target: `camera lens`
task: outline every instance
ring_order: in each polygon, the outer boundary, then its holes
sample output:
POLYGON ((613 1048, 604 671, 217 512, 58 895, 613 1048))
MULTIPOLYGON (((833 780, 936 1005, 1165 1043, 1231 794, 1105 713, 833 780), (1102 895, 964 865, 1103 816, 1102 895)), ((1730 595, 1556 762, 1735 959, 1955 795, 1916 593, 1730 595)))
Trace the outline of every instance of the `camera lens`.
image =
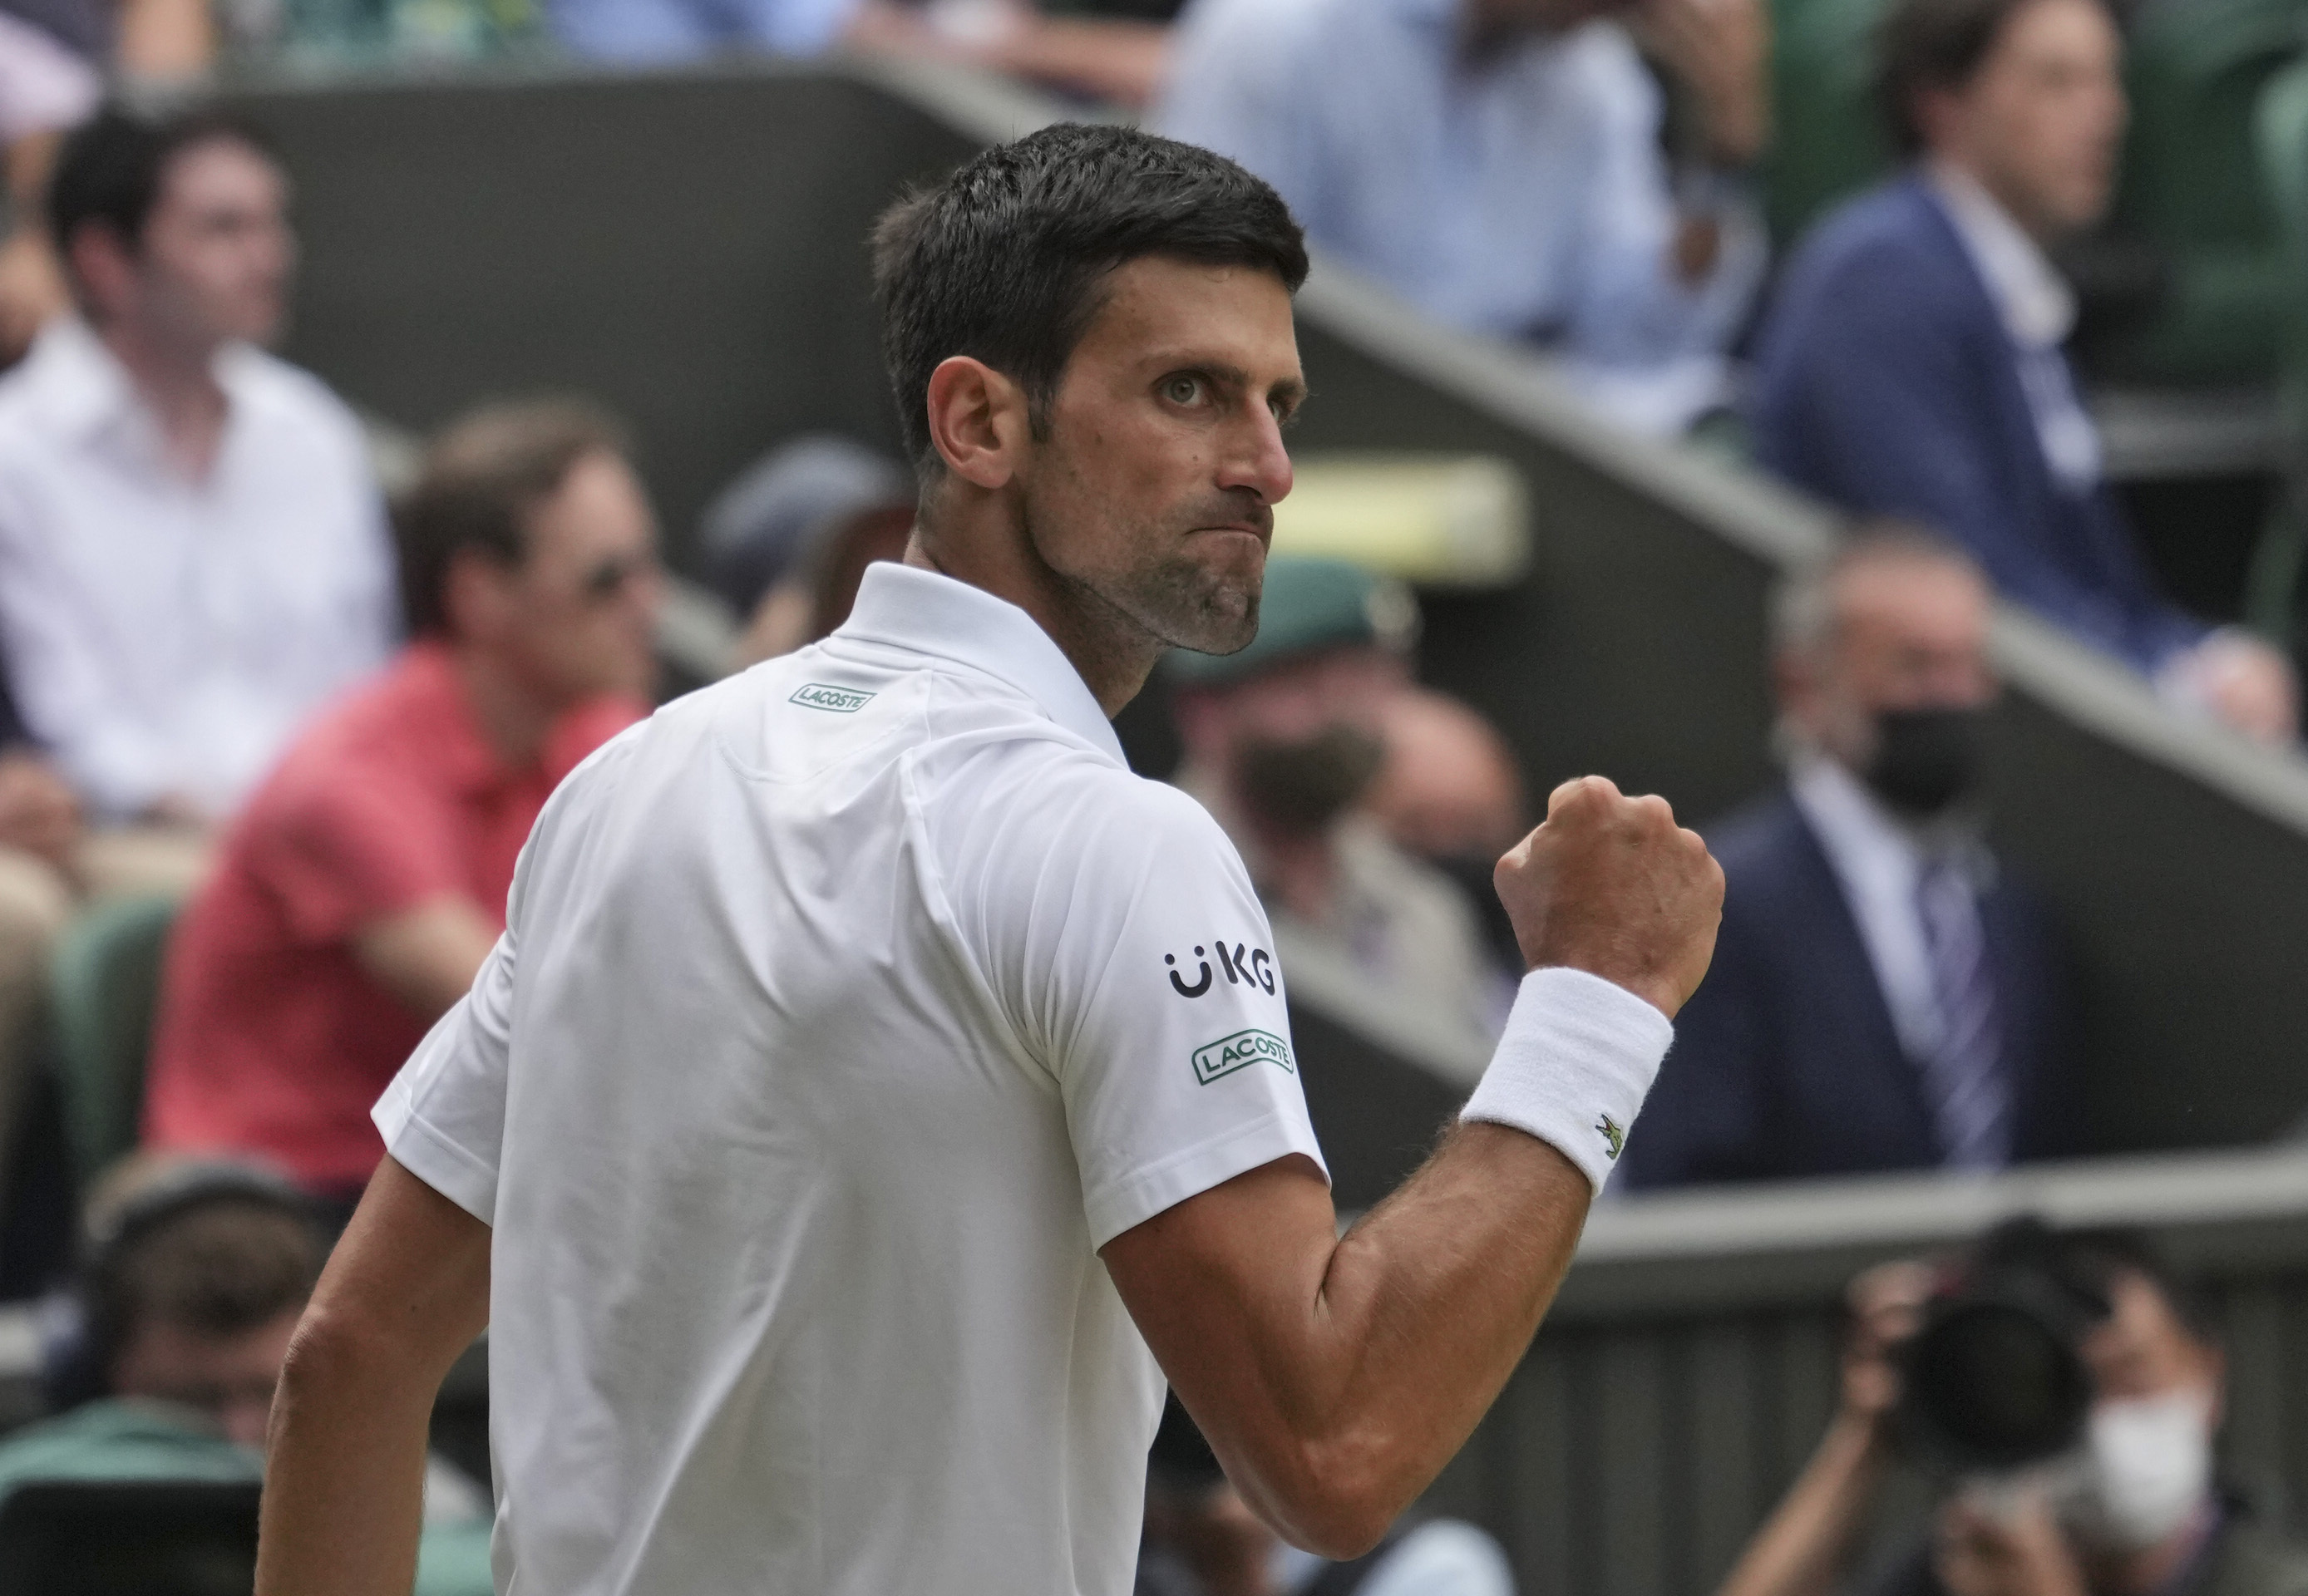
POLYGON ((1925 1454, 1961 1471, 2011 1469, 2056 1456, 2079 1441, 2091 1398, 2088 1375, 2075 1349, 2073 1329, 2031 1304, 1977 1296, 1943 1306, 1912 1343, 1906 1360, 1904 1407, 1911 1438, 1925 1454))

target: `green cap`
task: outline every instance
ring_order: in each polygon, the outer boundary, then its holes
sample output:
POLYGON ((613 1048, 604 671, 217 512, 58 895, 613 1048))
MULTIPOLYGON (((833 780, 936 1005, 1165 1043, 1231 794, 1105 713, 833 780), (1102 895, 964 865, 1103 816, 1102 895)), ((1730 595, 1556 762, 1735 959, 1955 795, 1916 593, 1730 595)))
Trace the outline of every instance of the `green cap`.
POLYGON ((1166 670, 1183 686, 1219 686, 1243 681, 1293 658, 1331 647, 1373 646, 1404 653, 1415 639, 1418 621, 1417 601, 1406 584, 1335 558, 1273 554, 1266 561, 1258 632, 1244 649, 1224 656, 1174 648, 1166 658, 1166 670))

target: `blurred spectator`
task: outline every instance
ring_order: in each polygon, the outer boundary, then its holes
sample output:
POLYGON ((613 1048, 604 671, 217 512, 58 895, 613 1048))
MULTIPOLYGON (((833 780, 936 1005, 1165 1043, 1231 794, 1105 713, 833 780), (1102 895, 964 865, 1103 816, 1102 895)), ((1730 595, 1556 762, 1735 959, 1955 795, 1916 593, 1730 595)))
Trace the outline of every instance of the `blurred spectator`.
POLYGON ((1392 1532, 1372 1552, 1349 1563, 1331 1563, 1290 1547, 1256 1516, 1227 1479, 1207 1442, 1174 1394, 1168 1400, 1148 1462, 1148 1502, 1135 1596, 1513 1596, 1514 1583, 1503 1553, 1493 1538, 1468 1523, 1435 1519, 1392 1532))
POLYGON ((99 822, 159 821, 184 828, 196 855, 202 830, 229 813, 315 707, 383 659, 392 625, 390 562, 378 497, 358 423, 316 380, 255 348, 280 326, 294 254, 283 174, 250 130, 205 113, 153 121, 108 111, 67 141, 49 192, 49 216, 82 313, 49 325, 23 364, 0 381, 0 642, 22 717, 99 822))
POLYGON ((1818 1596, 1853 1586, 1854 1564, 1896 1445, 1894 1413, 1901 1394, 1896 1358, 1935 1297, 1943 1300, 1985 1266, 2046 1274, 2094 1310, 2079 1348, 2093 1396, 2080 1454, 2028 1471, 1948 1480, 1931 1534, 1883 1577, 1860 1585, 1882 1596, 2297 1596, 2308 1588, 2308 1555, 2218 1480, 2212 1452, 2224 1410, 2224 1360, 2213 1330, 2192 1292, 2136 1234, 2113 1231, 2049 1237, 2026 1221, 2002 1227, 1952 1272, 1908 1261, 1864 1273, 1850 1289, 1854 1317, 1838 1413, 1805 1470, 1741 1557, 1718 1596, 1818 1596))
POLYGON ((1916 532, 1864 532, 1785 594, 1778 620, 1776 686, 1791 759, 1787 788, 1708 833, 1727 881, 1722 924, 1709 975, 1677 1018, 1676 1040, 1618 1169, 1629 1187, 1928 1168, 1984 1170, 2066 1151, 2078 1112, 2071 1076, 2072 1028, 2060 964, 2039 907, 1986 850, 1975 794, 1983 720, 1997 688, 1985 653, 1989 598, 1983 577, 1962 553, 1916 532))
POLYGON ((1233 157, 1279 188, 1316 245, 1439 319, 1472 330, 1554 348, 1570 377, 1609 415, 1648 432, 1675 433, 1725 397, 1724 348, 1738 328, 1764 264, 1765 239, 1742 175, 1769 140, 1768 13, 1761 0, 1195 0, 1183 17, 1169 82, 1154 120, 1159 131, 1233 157), (1661 153, 1662 95, 1620 20, 1636 27, 1698 107, 1703 147, 1680 176, 1661 153))
POLYGON ((0 368, 19 361, 41 327, 66 308, 69 298, 40 210, 40 203, 64 133, 95 111, 102 91, 101 77, 92 63, 47 28, 6 7, 0 7, 0 161, 4 161, 4 211, 0 213, 0 368))
MULTIPOLYGON (((831 631, 817 629, 822 549, 861 517, 901 511, 909 527, 916 492, 911 474, 893 459, 836 433, 815 433, 792 439, 749 467, 710 504, 703 517, 701 539, 710 582, 739 617, 743 631, 735 663, 738 667, 789 652, 831 631)), ((848 592, 854 599, 856 577, 850 577, 848 592)))
POLYGON ((543 0, 551 32, 564 47, 582 57, 633 65, 691 62, 736 51, 810 57, 839 47, 950 60, 1006 73, 1098 99, 1142 107, 1155 93, 1167 64, 1167 29, 1141 21, 1082 16, 1047 17, 1026 0, 543 0))
POLYGON ((1369 989, 1455 1023, 1475 1058, 1483 1057, 1503 1014, 1504 978, 1488 957, 1470 907, 1450 880, 1396 846, 1358 805, 1384 759, 1378 706, 1403 687, 1416 605, 1407 590, 1340 561, 1276 555, 1268 560, 1258 638, 1246 648, 1227 657, 1174 651, 1167 665, 1176 685, 1175 713, 1185 759, 1175 779, 1209 808, 1234 841, 1268 911, 1286 972, 1296 950, 1319 951, 1356 971, 1369 989))
MULTIPOLYGON (((261 1481, 267 1419, 284 1355, 326 1254, 321 1234, 301 1195, 258 1168, 225 1163, 154 1162, 122 1170, 91 1202, 90 1242, 51 1373, 60 1415, 0 1440, 0 1500, 18 1486, 44 1481, 261 1481)), ((437 1463, 426 1480, 426 1537, 418 1596, 487 1596, 489 1508, 485 1491, 437 1463)))
POLYGON ((1478 713, 1450 695, 1413 685, 1387 696, 1377 708, 1385 759, 1363 803, 1396 845, 1450 877, 1476 907, 1494 957, 1503 971, 1519 973, 1524 966, 1513 928, 1492 880, 1498 859, 1529 829, 1520 773, 1502 736, 1478 713))
POLYGON ((2062 348, 2075 322, 2075 296, 2043 253, 2105 213, 2126 115, 2117 24, 2103 0, 1901 0, 1884 26, 1881 74, 1886 110, 1912 167, 1900 177, 1830 214, 1796 253, 1760 339, 1752 419, 1760 458, 1788 478, 1857 513, 1905 515, 1945 530, 1972 551, 2002 591, 2155 678, 2167 694, 2203 706, 2257 738, 2288 739, 2295 729, 2295 682, 2278 654, 2238 631, 2209 632, 2161 597, 2103 480, 2100 442, 2062 348))
POLYGON ((452 427, 436 443, 399 516, 406 600, 418 637, 386 672, 320 716, 300 737, 231 830, 218 871, 188 907, 169 951, 146 1111, 146 1140, 155 1147, 257 1153, 318 1195, 349 1204, 383 1151, 368 1110, 432 1021, 462 995, 500 932, 517 855, 554 785, 589 752, 643 712, 659 582, 654 521, 612 428, 588 408, 553 401, 487 408, 452 427))

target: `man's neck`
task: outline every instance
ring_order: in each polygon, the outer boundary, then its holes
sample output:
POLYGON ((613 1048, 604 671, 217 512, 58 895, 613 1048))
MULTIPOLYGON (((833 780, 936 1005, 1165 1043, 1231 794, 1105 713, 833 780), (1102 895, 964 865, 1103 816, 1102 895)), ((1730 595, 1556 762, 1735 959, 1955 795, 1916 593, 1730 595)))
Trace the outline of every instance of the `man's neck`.
POLYGON ((121 365, 159 425, 167 459, 184 476, 194 482, 204 481, 214 465, 227 420, 229 403, 213 369, 220 344, 188 345, 158 336, 133 321, 115 321, 97 327, 97 334, 121 365))
POLYGON ((1941 184, 1964 185, 1993 204, 1999 212, 2041 250, 2048 251, 2062 241, 2064 234, 2027 203, 2025 196, 2005 192, 2008 185, 1999 185, 1990 172, 1957 152, 1935 151, 1926 157, 1926 163, 1941 184))
POLYGON ((1110 719, 1142 690, 1165 646, 1103 599, 1056 573, 1037 555, 1007 494, 973 493, 962 504, 952 502, 961 495, 948 492, 932 528, 928 503, 906 552, 906 563, 953 578, 1004 599, 1025 611, 1061 649, 1110 719))
POLYGON ((539 759, 547 735, 564 706, 546 700, 523 683, 517 673, 483 649, 473 646, 452 645, 452 658, 469 705, 485 742, 511 767, 526 767, 539 759))

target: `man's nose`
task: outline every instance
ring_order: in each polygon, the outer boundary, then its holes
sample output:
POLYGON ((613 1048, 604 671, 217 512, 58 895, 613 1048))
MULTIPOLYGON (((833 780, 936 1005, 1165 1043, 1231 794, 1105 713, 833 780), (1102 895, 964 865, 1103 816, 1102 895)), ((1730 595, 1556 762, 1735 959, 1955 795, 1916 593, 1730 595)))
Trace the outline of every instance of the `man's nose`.
POLYGON ((1279 420, 1262 405, 1231 437, 1218 485, 1223 488, 1248 488, 1257 493, 1264 502, 1270 505, 1287 496, 1293 483, 1293 468, 1281 434, 1279 420))

